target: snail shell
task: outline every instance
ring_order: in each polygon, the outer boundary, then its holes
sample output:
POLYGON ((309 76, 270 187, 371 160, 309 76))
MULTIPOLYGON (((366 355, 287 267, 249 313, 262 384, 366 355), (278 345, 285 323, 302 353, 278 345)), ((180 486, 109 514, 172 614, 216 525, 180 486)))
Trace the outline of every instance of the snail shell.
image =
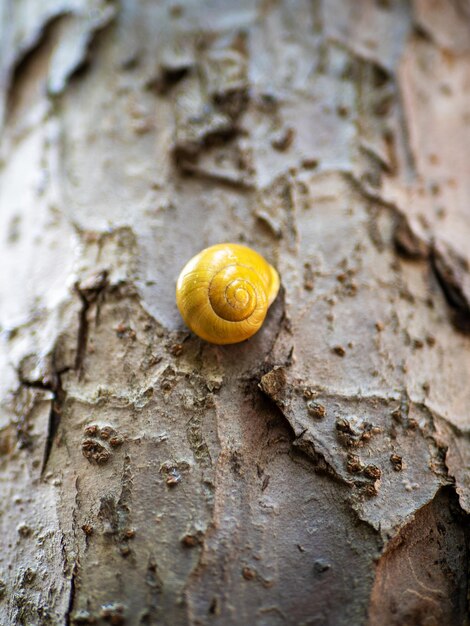
POLYGON ((176 302, 185 323, 197 335, 207 341, 217 344, 228 344, 240 342, 250 337, 258 331, 266 316, 268 308, 279 293, 280 280, 277 271, 258 253, 243 245, 224 243, 204 249, 187 263, 179 275, 176 287, 176 302))

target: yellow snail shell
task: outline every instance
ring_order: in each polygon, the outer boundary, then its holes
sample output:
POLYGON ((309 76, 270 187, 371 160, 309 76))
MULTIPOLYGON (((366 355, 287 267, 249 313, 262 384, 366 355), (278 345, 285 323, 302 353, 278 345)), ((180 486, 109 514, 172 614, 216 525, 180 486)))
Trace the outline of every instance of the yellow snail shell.
POLYGON ((258 253, 243 245, 226 243, 209 247, 203 250, 189 261, 180 273, 176 287, 176 303, 185 323, 193 332, 206 341, 217 344, 228 344, 240 342, 254 335, 260 328, 266 316, 268 308, 277 296, 281 284, 277 271, 258 253))

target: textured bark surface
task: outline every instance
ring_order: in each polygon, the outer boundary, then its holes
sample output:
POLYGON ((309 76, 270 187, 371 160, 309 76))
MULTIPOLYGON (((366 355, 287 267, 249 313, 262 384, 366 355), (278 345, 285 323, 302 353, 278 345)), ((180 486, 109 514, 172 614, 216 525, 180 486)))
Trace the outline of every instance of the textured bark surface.
POLYGON ((315 0, 154 2, 150 0, 4 0, 0 5, 0 69, 2 134, 0 152, 0 523, 0 624, 253 625, 463 626, 469 623, 470 403, 470 6, 467 0, 315 0), (184 330, 174 302, 174 284, 180 268, 197 250, 220 241, 244 242, 264 254, 280 271, 283 287, 261 331, 248 342, 223 348, 206 344, 184 330))

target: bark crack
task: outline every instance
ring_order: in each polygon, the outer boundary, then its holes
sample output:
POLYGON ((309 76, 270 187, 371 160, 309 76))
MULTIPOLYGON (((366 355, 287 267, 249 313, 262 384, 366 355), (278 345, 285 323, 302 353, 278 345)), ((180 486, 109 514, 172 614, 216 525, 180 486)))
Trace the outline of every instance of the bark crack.
POLYGON ((80 299, 82 305, 79 314, 79 322, 77 336, 77 343, 75 364, 74 368, 78 374, 79 380, 82 378, 89 331, 89 314, 90 308, 94 303, 96 307, 95 322, 98 323, 100 307, 104 297, 105 291, 109 284, 107 271, 103 271, 98 274, 93 276, 88 280, 75 284, 75 289, 80 299))
POLYGON ((38 27, 33 34, 30 40, 25 43, 23 47, 18 53, 11 66, 7 69, 8 77, 4 92, 6 101, 5 112, 5 122, 8 122, 15 110, 23 86, 24 80, 27 76, 31 66, 35 62, 37 58, 43 55, 49 56, 52 52, 53 42, 56 37, 61 24, 67 16, 67 11, 61 11, 51 16, 38 27))
POLYGON ((470 271, 467 260, 461 257, 449 247, 435 242, 432 248, 430 259, 432 269, 442 290, 446 301, 452 313, 452 320, 457 329, 467 334, 470 333, 470 271))
POLYGON ((71 626, 72 613, 74 606, 76 591, 77 590, 76 583, 77 572, 78 568, 77 566, 77 562, 75 562, 73 568, 72 575, 70 581, 70 585, 69 598, 67 610, 65 616, 65 622, 66 626, 71 626))
POLYGON ((51 407, 50 409, 42 464, 40 473, 41 477, 43 476, 49 459, 55 437, 59 427, 61 415, 61 408, 64 396, 64 392, 62 388, 61 376, 70 369, 68 367, 61 370, 53 371, 51 375, 43 378, 42 380, 30 380, 26 378, 19 371, 19 376, 20 382, 23 387, 51 392, 53 396, 51 400, 51 407))

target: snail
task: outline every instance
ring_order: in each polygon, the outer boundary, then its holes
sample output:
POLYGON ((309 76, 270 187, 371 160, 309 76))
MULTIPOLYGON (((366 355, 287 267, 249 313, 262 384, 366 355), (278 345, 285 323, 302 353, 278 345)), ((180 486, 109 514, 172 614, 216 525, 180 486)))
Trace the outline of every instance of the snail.
POLYGON ((266 316, 268 308, 276 298, 280 285, 279 273, 259 254, 244 245, 224 243, 204 249, 185 265, 178 278, 176 288, 176 300, 178 308, 185 323, 193 332, 206 341, 217 344, 228 344, 240 342, 254 335, 260 328, 266 316))

